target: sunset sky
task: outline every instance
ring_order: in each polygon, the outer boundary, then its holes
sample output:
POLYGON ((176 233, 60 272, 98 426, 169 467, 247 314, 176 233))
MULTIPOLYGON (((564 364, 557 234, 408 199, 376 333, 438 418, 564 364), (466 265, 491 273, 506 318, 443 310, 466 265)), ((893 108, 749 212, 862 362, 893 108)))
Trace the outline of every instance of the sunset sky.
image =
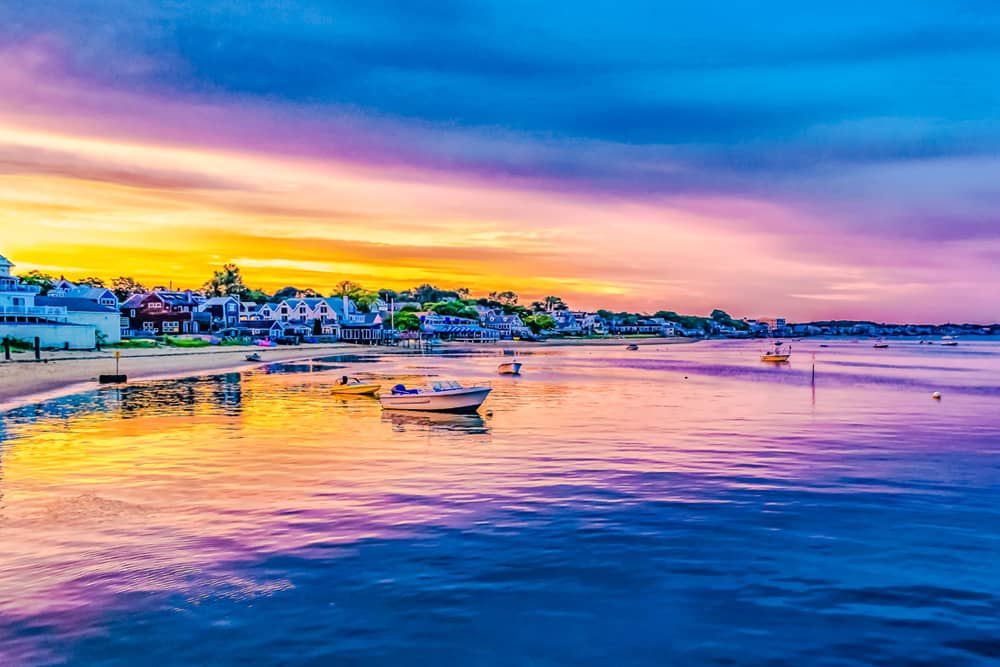
POLYGON ((177 2, 54 0, 0 5, 0 251, 18 266, 72 277, 132 275, 149 284, 199 285, 223 262, 237 262, 252 286, 273 289, 287 285, 328 290, 342 279, 398 289, 426 282, 480 292, 513 288, 525 302, 552 293, 576 306, 705 313, 720 306, 734 315, 926 321, 998 321, 1000 311, 1000 8, 986 1, 838 2, 823 15, 809 2, 494 2, 381 0, 368 2, 177 2))

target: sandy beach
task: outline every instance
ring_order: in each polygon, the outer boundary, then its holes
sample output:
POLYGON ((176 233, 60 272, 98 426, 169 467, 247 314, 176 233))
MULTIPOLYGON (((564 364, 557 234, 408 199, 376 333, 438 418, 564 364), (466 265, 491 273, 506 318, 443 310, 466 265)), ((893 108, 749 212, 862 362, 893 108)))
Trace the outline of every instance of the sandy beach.
MULTIPOLYGON (((114 350, 70 352, 43 352, 41 362, 35 362, 31 353, 15 354, 11 362, 0 361, 0 411, 27 402, 32 402, 50 395, 82 391, 97 387, 96 379, 99 374, 115 373, 114 350)), ((128 376, 129 381, 184 376, 210 371, 251 368, 256 362, 247 362, 244 357, 253 352, 259 352, 264 362, 283 361, 345 351, 364 351, 369 348, 343 343, 264 348, 240 347, 127 349, 121 350, 120 372, 128 376)))

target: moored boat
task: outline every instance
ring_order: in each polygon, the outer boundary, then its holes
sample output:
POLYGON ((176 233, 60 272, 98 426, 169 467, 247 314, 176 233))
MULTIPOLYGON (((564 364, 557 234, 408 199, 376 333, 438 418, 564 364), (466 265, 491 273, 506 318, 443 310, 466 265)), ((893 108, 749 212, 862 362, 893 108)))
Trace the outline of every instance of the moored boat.
POLYGON ((498 365, 497 371, 499 374, 514 375, 519 375, 522 364, 518 362, 506 362, 498 365))
POLYGON ((630 351, 636 351, 639 349, 638 345, 634 344, 630 344, 626 346, 626 349, 630 351))
POLYGON ((941 340, 940 345, 945 346, 957 346, 959 342, 951 336, 943 336, 941 340))
POLYGON ((366 383, 356 378, 342 376, 331 389, 331 393, 336 394, 359 395, 375 395, 381 388, 380 384, 366 383))
POLYGON ((873 348, 878 349, 884 349, 889 347, 889 344, 883 340, 879 339, 873 344, 873 348))
POLYGON ((463 387, 460 383, 452 381, 432 382, 429 389, 409 389, 401 384, 394 386, 390 393, 379 394, 379 399, 384 409, 397 410, 448 412, 475 412, 484 401, 492 389, 488 386, 463 387))
POLYGON ((255 352, 245 356, 246 361, 253 362, 260 361, 261 359, 261 355, 255 352))
POLYGON ((791 355, 791 349, 790 347, 783 351, 779 351, 778 347, 773 347, 761 355, 759 359, 763 362, 776 363, 784 363, 788 362, 791 355))

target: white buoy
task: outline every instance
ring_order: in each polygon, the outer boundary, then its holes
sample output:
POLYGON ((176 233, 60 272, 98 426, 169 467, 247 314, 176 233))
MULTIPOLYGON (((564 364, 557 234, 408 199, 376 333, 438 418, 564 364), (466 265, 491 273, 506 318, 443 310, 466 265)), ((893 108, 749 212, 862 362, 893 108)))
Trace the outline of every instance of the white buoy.
POLYGON ((942 399, 941 398, 941 393, 936 391, 932 393, 932 398, 938 400, 942 399))

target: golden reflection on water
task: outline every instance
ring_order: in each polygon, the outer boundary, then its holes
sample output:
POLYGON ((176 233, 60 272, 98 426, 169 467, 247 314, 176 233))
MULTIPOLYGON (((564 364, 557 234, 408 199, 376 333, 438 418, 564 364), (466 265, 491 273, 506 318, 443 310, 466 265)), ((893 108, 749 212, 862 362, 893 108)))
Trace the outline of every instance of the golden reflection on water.
MULTIPOLYGON (((257 554, 306 550, 316 543, 347 545, 368 538, 406 535, 419 525, 461 526, 489 519, 498 509, 537 512, 561 504, 604 489, 620 500, 727 502, 706 488, 757 488, 779 483, 821 488, 844 472, 845 460, 862 448, 894 447, 912 427, 944 428, 996 405, 996 397, 953 390, 942 403, 931 403, 925 395, 929 386, 982 377, 982 365, 997 359, 921 358, 925 366, 947 370, 906 370, 915 360, 854 349, 825 352, 825 360, 861 364, 847 368, 822 361, 816 400, 806 377, 808 357, 785 368, 759 366, 754 347, 704 345, 626 352, 605 348, 574 348, 523 357, 523 377, 495 377, 496 356, 388 357, 350 369, 352 374, 374 373, 388 385, 430 375, 494 382, 486 417, 381 412, 375 399, 332 397, 328 389, 342 371, 291 373, 251 372, 103 390, 77 411, 70 404, 49 416, 7 417, 0 459, 0 585, 19 594, 0 598, 0 612, 20 616, 54 609, 87 608, 93 590, 108 595, 129 591, 180 591, 193 600, 205 595, 265 596, 292 584, 280 577, 252 582, 215 566, 257 554), (675 482, 651 487, 644 474, 676 474, 675 482), (866 364, 893 361, 891 367, 874 370, 866 364)), ((884 475, 890 463, 875 461, 868 473, 884 475)))

